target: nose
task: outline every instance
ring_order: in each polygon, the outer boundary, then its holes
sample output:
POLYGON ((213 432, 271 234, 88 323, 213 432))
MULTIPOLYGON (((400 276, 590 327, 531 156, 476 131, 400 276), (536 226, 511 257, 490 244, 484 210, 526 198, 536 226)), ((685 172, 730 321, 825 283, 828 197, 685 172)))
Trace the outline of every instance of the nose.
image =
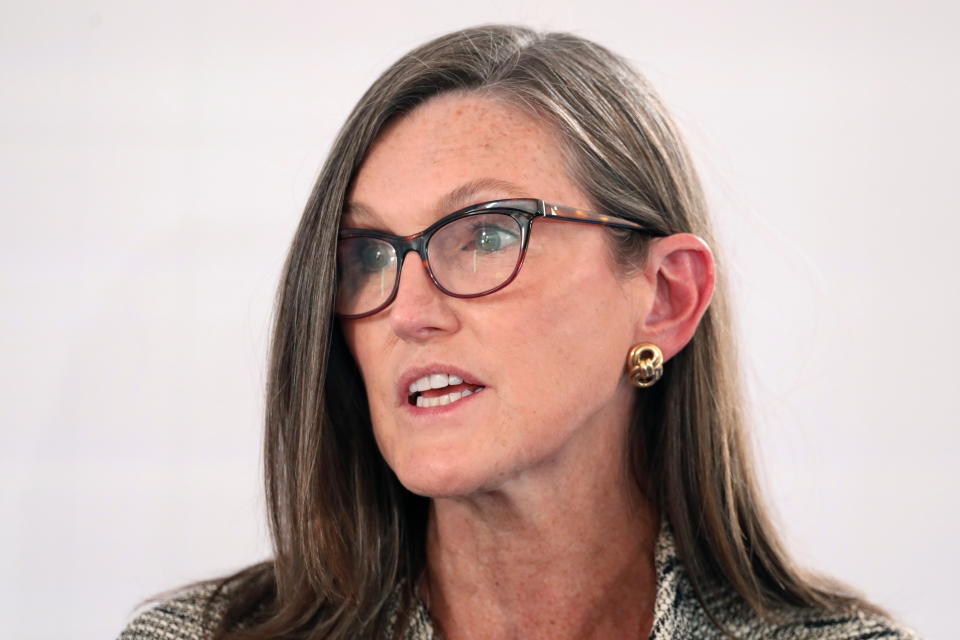
POLYGON ((416 253, 412 252, 406 256, 400 275, 397 295, 387 310, 389 314, 390 324, 394 332, 403 339, 415 342, 421 342, 441 334, 457 331, 459 321, 450 304, 454 299, 446 295, 437 288, 431 279, 423 262, 416 253))

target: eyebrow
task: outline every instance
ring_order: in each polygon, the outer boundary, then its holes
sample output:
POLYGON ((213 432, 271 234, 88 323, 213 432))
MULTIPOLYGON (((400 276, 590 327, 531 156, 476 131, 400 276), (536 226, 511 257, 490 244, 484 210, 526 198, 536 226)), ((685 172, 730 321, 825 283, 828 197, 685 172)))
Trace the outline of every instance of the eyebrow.
MULTIPOLYGON (((530 197, 526 189, 514 183, 500 179, 483 177, 469 181, 455 188, 440 198, 433 211, 435 219, 474 203, 478 193, 489 192, 498 194, 497 199, 502 199, 530 197)), ((383 219, 368 206, 360 202, 347 202, 344 208, 341 218, 349 215, 354 218, 367 219, 371 222, 383 224, 383 219)))

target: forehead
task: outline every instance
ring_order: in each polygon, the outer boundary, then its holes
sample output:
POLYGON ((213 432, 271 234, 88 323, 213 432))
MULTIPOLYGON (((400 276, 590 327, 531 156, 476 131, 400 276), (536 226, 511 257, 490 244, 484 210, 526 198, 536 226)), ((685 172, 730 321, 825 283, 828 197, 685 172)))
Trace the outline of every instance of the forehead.
POLYGON ((546 123, 499 99, 475 94, 445 94, 432 99, 391 123, 372 146, 357 175, 348 198, 348 215, 350 226, 378 222, 393 227, 396 233, 415 232, 451 210, 480 201, 512 197, 531 197, 574 205, 583 204, 578 189, 569 178, 558 137, 546 123))

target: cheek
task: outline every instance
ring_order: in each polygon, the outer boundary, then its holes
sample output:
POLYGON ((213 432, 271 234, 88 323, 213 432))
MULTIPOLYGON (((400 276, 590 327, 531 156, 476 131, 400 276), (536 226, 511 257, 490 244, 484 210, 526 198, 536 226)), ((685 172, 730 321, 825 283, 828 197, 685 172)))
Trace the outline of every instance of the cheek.
POLYGON ((376 332, 365 323, 356 321, 346 321, 341 326, 341 330, 350 352, 358 366, 366 391, 366 395, 373 418, 383 410, 383 393, 371 393, 377 389, 384 389, 383 384, 390 382, 384 380, 384 373, 388 367, 383 367, 383 349, 379 345, 376 339, 376 332))
MULTIPOLYGON (((625 302, 620 289, 605 275, 574 273, 569 278, 535 290, 521 292, 526 304, 518 305, 507 315, 513 322, 497 325, 496 334, 513 336, 505 342, 511 348, 502 356, 509 359, 517 377, 512 386, 529 396, 538 397, 550 402, 563 403, 565 398, 579 397, 592 392, 603 392, 617 385, 630 343, 632 331, 625 302)), ((488 333, 488 345, 495 339, 488 333)))
POLYGON ((374 436, 380 450, 389 463, 391 448, 389 433, 385 433, 382 427, 387 408, 383 401, 383 394, 371 393, 382 386, 383 380, 378 379, 376 375, 384 369, 377 366, 378 359, 377 354, 382 354, 375 341, 376 334, 368 323, 361 321, 341 321, 340 330, 350 353, 357 364, 366 390, 365 396, 369 407, 374 436))
POLYGON ((615 341, 630 323, 627 299, 616 276, 594 254, 572 256, 568 261, 553 260, 539 272, 553 274, 526 283, 520 297, 525 301, 527 336, 536 339, 549 337, 559 349, 569 351, 572 346, 587 342, 598 346, 605 342, 615 341))

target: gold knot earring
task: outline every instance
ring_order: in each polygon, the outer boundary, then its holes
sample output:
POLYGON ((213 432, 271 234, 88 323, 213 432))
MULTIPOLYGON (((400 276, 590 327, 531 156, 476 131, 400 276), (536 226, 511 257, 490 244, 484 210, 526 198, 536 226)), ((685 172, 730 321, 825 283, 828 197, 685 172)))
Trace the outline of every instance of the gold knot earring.
POLYGON ((663 353, 657 346, 651 343, 640 343, 630 349, 627 359, 628 374, 632 385, 641 388, 646 388, 651 386, 659 380, 663 373, 663 353))

